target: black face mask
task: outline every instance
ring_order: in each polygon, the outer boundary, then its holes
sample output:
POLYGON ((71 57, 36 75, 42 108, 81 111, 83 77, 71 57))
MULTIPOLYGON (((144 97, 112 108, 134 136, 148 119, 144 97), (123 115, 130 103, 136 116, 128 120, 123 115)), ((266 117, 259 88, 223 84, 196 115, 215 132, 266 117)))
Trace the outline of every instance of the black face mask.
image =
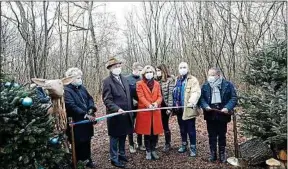
POLYGON ((140 75, 134 75, 133 73, 133 77, 136 78, 140 78, 140 75))
POLYGON ((157 76, 157 81, 160 81, 162 78, 162 76, 157 76))

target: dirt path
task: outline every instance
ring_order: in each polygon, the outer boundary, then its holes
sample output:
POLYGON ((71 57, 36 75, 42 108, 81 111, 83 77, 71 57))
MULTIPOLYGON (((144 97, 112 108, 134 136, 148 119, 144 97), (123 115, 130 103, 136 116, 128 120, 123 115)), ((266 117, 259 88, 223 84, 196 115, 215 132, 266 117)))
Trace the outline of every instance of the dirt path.
MULTIPOLYGON (((172 133, 172 150, 166 154, 162 152, 163 147, 164 143, 164 137, 162 134, 159 138, 159 141, 157 150, 160 157, 160 159, 156 161, 147 161, 145 158, 145 151, 138 151, 134 154, 131 154, 128 149, 128 137, 126 143, 126 153, 130 163, 127 163, 126 168, 186 168, 184 169, 191 168, 234 168, 226 164, 212 163, 208 162, 209 154, 208 137, 207 133, 206 124, 203 119, 203 115, 200 115, 197 119, 196 123, 197 125, 197 144, 198 156, 195 158, 188 157, 188 154, 180 154, 176 151, 181 142, 179 129, 175 115, 170 120, 170 129, 172 133)), ((109 158, 109 138, 107 132, 106 122, 104 121, 95 125, 95 134, 92 140, 92 158, 96 163, 98 168, 116 168, 111 165, 109 158)), ((228 157, 233 156, 234 152, 233 139, 232 122, 230 122, 228 127, 227 140, 227 145, 228 157)), ((105 111, 102 105, 97 116, 104 115, 105 111)), ((240 137, 238 142, 243 142, 245 138, 240 137)), ((136 141, 136 134, 134 134, 134 141, 136 141)))

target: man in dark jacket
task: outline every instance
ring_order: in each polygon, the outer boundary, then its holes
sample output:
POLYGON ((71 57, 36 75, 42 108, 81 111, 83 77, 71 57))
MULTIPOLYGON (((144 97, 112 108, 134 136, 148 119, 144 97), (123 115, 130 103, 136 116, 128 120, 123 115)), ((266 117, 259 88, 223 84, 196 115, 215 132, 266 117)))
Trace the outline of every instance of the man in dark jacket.
MULTIPOLYGON (((126 78, 121 75, 121 62, 114 58, 110 58, 108 62, 107 67, 110 71, 110 75, 103 80, 103 91, 102 98, 106 107, 107 114, 118 112, 123 112, 132 109, 132 101, 130 93, 129 84, 126 78)), ((112 117, 107 119, 108 133, 110 137, 110 154, 111 164, 117 167, 124 168, 125 166, 122 162, 128 162, 125 153, 125 141, 127 135, 133 133, 133 128, 134 130, 133 123, 132 114, 128 113, 124 113, 124 114, 112 117)))
MULTIPOLYGON (((91 121, 93 121, 95 117, 95 113, 97 110, 94 103, 93 99, 86 89, 82 84, 82 71, 77 68, 71 68, 65 73, 66 77, 72 76, 76 76, 76 79, 69 85, 65 86, 64 91, 66 112, 68 117, 72 117, 73 121, 76 122, 88 119, 91 121)), ((87 161, 86 166, 90 168, 95 168, 95 164, 92 162, 91 155, 91 139, 94 133, 93 123, 87 123, 85 124, 75 125, 74 130, 76 157, 77 161, 87 161)), ((70 142, 71 142, 70 126, 68 126, 67 132, 70 142)))
POLYGON ((204 111, 204 118, 207 123, 207 127, 209 138, 210 152, 211 154, 209 160, 212 162, 217 160, 217 136, 218 138, 219 158, 220 162, 225 163, 226 161, 226 155, 225 151, 226 141, 227 123, 231 121, 231 115, 233 112, 233 110, 237 103, 237 96, 236 91, 234 85, 230 82, 222 78, 220 69, 216 68, 211 68, 208 72, 208 78, 206 83, 202 86, 201 93, 201 97, 199 102, 201 107, 204 111), (217 109, 219 111, 213 111, 213 109, 217 109))
MULTIPOLYGON (((140 75, 143 68, 143 67, 140 63, 136 62, 134 62, 132 67, 133 71, 132 74, 127 77, 128 83, 129 81, 130 93, 133 100, 133 110, 136 110, 138 107, 138 97, 136 91, 136 83, 141 80, 141 76, 140 75)), ((133 133, 128 135, 129 145, 129 149, 130 153, 135 153, 136 151, 133 139, 133 133)), ((146 150, 142 143, 142 135, 140 134, 137 135, 137 140, 138 148, 143 151, 145 151, 146 150)), ((133 124, 134 126, 136 115, 138 114, 134 113, 133 116, 133 124)))

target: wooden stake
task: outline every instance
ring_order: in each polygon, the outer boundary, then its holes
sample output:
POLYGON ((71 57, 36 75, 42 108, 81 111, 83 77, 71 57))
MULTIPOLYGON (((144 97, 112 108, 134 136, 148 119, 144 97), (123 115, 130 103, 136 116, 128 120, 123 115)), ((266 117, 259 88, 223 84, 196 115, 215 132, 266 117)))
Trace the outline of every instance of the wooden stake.
POLYGON ((238 139, 237 126, 236 115, 235 113, 231 116, 233 116, 233 126, 234 140, 234 145, 235 157, 238 158, 239 158, 239 152, 238 139))
MULTIPOLYGON (((77 165, 76 154, 75 145, 74 130, 74 126, 73 124, 71 125, 70 123, 71 130, 71 134, 72 148, 72 156, 73 168, 76 169, 77 169, 77 165)), ((69 117, 69 120, 72 124, 73 122, 73 121, 71 117, 69 117)))

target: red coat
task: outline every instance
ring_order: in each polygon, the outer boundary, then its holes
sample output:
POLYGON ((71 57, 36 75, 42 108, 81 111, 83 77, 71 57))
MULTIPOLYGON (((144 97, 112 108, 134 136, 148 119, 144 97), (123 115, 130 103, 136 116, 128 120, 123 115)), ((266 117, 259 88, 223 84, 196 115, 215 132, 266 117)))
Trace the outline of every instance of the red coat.
MULTIPOLYGON (((152 121, 153 123, 153 134, 156 135, 163 133, 163 129, 161 117, 161 111, 159 110, 154 110, 156 111, 151 111, 137 112, 135 128, 135 132, 138 134, 149 135, 151 134, 152 121)), ((154 81, 154 86, 152 92, 151 91, 143 80, 142 80, 138 82, 137 81, 136 88, 138 99, 138 109, 144 109, 148 108, 149 105, 155 102, 157 102, 159 108, 161 106, 162 98, 161 92, 160 85, 157 81, 154 81)))

